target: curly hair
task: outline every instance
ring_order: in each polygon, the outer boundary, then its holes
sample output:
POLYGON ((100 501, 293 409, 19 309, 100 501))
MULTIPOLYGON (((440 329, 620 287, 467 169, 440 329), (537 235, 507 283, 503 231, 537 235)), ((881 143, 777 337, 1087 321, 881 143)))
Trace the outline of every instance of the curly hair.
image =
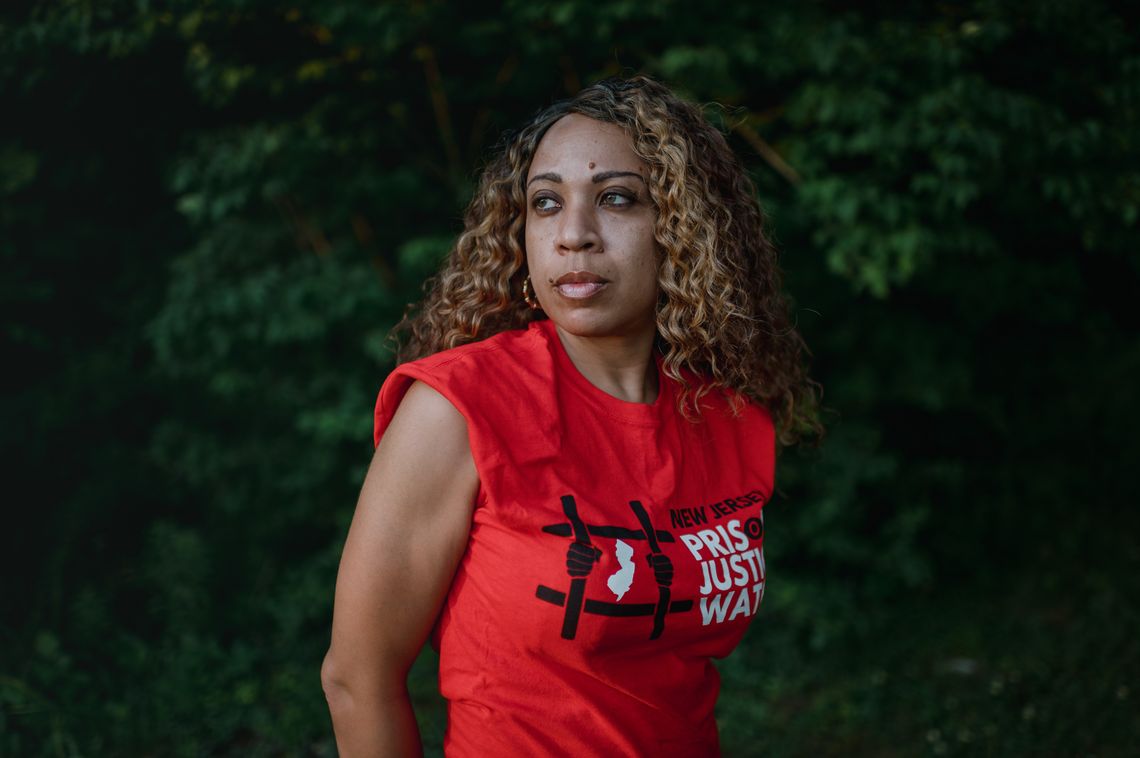
POLYGON ((514 135, 508 135, 495 158, 486 167, 465 215, 465 227, 442 270, 427 282, 424 302, 410 309, 393 334, 411 333, 397 359, 411 360, 521 327, 545 315, 526 306, 521 293, 527 273, 524 237, 526 213, 525 180, 539 143, 551 125, 571 112, 620 126, 631 138, 635 152, 648 165, 650 198, 656 210, 655 235, 661 254, 658 277, 657 342, 665 374, 680 383, 679 410, 690 419, 700 414, 700 398, 715 388, 727 393, 736 410, 744 396, 770 409, 781 446, 823 437, 819 414, 820 385, 809 377, 806 364, 808 349, 789 319, 790 306, 783 292, 775 248, 763 233, 764 219, 751 181, 723 136, 694 105, 680 99, 665 86, 645 76, 605 79, 543 110, 514 135), (687 371, 705 377, 706 381, 690 382, 687 371))

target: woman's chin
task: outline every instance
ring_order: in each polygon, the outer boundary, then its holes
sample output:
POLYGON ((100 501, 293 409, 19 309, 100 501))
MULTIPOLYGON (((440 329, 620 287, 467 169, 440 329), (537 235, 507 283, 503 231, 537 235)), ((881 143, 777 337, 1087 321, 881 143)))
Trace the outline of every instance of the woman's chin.
POLYGON ((656 334, 656 324, 654 319, 644 320, 621 318, 616 315, 597 311, 593 309, 577 308, 567 311, 548 312, 548 316, 560 330, 574 337, 596 339, 621 337, 626 338, 656 334))

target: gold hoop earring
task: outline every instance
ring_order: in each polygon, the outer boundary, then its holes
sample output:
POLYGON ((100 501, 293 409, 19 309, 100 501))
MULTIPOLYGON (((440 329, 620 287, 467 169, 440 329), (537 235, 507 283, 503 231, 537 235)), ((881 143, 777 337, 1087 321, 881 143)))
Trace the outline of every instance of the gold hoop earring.
POLYGON ((523 298, 531 310, 537 310, 540 306, 534 296, 531 280, 529 274, 528 274, 524 280, 522 286, 523 298))

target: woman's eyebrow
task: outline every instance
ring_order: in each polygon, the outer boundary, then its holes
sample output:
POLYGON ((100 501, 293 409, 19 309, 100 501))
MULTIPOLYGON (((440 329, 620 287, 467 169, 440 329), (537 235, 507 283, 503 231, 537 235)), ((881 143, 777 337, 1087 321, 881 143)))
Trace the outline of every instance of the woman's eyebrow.
POLYGON ((635 177, 645 183, 644 179, 639 173, 630 171, 615 171, 602 172, 595 174, 592 178, 592 183, 598 183, 606 181, 613 178, 622 177, 635 177))
POLYGON ((527 184, 527 186, 537 181, 543 180, 555 183, 561 183, 562 179, 561 175, 553 172, 548 172, 544 173, 538 174, 531 178, 527 184))
MULTIPOLYGON (((630 171, 621 171, 615 170, 602 172, 593 175, 591 179, 592 183, 600 183, 616 177, 636 177, 644 183, 644 178, 639 173, 630 171)), ((546 172, 533 176, 526 185, 528 186, 537 181, 543 180, 555 183, 562 183, 562 178, 560 174, 552 172, 546 172)))

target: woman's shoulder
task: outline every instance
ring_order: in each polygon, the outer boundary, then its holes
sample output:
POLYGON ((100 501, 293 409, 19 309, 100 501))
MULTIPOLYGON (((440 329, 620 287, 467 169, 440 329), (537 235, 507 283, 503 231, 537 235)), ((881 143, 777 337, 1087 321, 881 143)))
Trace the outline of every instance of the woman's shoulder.
POLYGON ((536 327, 533 323, 530 327, 502 331, 489 337, 435 353, 397 366, 396 371, 410 371, 444 375, 463 374, 474 371, 501 370, 516 362, 524 362, 545 346, 536 327))
POLYGON ((442 392, 446 389, 453 393, 481 397, 526 380, 548 351, 547 345, 539 329, 533 324, 529 327, 504 331, 483 339, 441 351, 419 359, 400 364, 392 372, 389 381, 405 381, 418 380, 429 384, 442 392))
POLYGON ((543 391, 543 364, 550 361, 547 343, 534 324, 527 328, 508 330, 483 339, 398 365, 383 383, 375 405, 374 441, 378 441, 383 428, 387 425, 408 389, 416 380, 426 384, 443 396, 470 421, 479 420, 497 420, 517 412, 520 403, 534 407, 541 399, 543 391))

